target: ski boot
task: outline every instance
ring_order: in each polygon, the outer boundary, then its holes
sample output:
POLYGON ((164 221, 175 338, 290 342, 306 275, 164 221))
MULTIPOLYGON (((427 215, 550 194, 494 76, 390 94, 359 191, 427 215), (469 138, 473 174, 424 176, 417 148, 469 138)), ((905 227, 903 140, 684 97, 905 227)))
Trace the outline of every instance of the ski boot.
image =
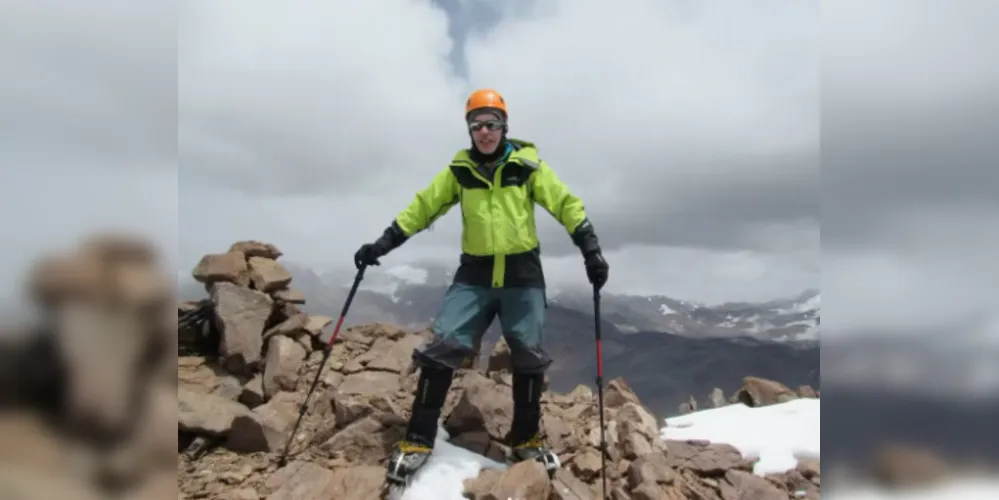
POLYGON ((558 456, 548 448, 540 434, 535 436, 523 442, 514 444, 507 459, 508 463, 512 464, 526 460, 536 460, 544 466, 550 478, 553 479, 558 470, 561 466, 558 456))
POLYGON ((506 437, 506 441, 511 450, 507 458, 508 463, 515 463, 525 460, 536 460, 543 464, 550 477, 553 478, 561 464, 557 455, 550 450, 545 442, 540 429, 541 413, 541 398, 543 390, 543 374, 537 373, 532 374, 515 372, 513 378, 514 415, 510 431, 506 437))
POLYGON ((397 444, 387 463, 386 484, 392 496, 397 496, 409 486, 415 473, 427 462, 433 450, 441 413, 453 375, 453 370, 435 367, 423 367, 421 372, 412 408, 412 413, 404 439, 397 444))
POLYGON ((390 487, 405 488, 409 486, 413 476, 428 460, 432 452, 432 447, 418 443, 403 440, 398 443, 388 461, 386 479, 390 487))

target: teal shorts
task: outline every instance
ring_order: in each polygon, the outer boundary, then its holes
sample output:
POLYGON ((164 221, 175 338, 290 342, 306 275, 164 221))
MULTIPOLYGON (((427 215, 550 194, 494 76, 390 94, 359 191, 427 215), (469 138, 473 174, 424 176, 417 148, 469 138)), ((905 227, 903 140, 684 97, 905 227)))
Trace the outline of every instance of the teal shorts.
POLYGON ((513 370, 520 373, 544 373, 553 361, 543 347, 547 304, 545 288, 489 288, 456 283, 451 285, 446 293, 440 310, 432 326, 435 337, 428 345, 415 350, 413 358, 419 366, 445 366, 457 370, 467 358, 476 354, 476 349, 489 326, 497 316, 504 336, 511 350, 511 361, 513 370))

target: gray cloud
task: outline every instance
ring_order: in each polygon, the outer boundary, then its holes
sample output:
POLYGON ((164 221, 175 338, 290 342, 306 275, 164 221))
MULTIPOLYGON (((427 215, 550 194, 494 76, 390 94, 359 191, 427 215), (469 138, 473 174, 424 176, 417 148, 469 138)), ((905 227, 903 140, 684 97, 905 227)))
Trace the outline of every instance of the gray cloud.
POLYGON ((904 334, 931 331, 936 335, 963 335, 996 318, 999 238, 991 228, 999 227, 999 200, 994 191, 999 182, 995 159, 999 150, 994 137, 999 123, 999 67, 988 52, 999 40, 991 20, 999 14, 999 5, 984 0, 952 3, 935 0, 879 2, 877 9, 867 3, 844 1, 823 9, 823 18, 836 28, 828 33, 830 42, 824 55, 822 165, 822 269, 826 331, 851 332, 866 335, 873 331, 894 331, 904 334), (840 28, 848 20, 853 29, 840 28))
POLYGON ((55 0, 7 4, 0 19, 2 75, 0 79, 0 198, 5 203, 0 228, 5 237, 0 268, 0 303, 15 310, 20 299, 20 283, 38 254, 69 249, 83 236, 96 231, 125 231, 149 237, 162 251, 167 270, 179 264, 177 252, 176 99, 176 37, 173 6, 166 4, 105 0, 83 3, 55 0))
MULTIPOLYGON (((638 280, 611 284, 626 290, 640 285, 685 294, 674 285, 641 283, 653 268, 673 269, 677 259, 651 263, 635 259, 650 245, 665 253, 702 255, 698 264, 685 257, 686 284, 711 281, 715 289, 697 285, 685 293, 715 297, 752 293, 738 281, 705 279, 718 263, 752 251, 783 284, 758 286, 759 293, 797 294, 805 281, 817 285, 818 153, 818 12, 816 4, 776 2, 715 6, 645 0, 629 0, 612 5, 561 1, 507 3, 495 8, 479 1, 295 7, 264 2, 242 2, 239 9, 193 2, 184 3, 180 23, 179 78, 182 256, 189 262, 237 237, 269 237, 289 248, 288 254, 318 265, 348 262, 357 245, 375 237, 468 139, 460 119, 463 99, 476 86, 500 88, 511 105, 511 135, 538 142, 542 156, 584 201, 607 249, 620 255, 614 275, 638 280), (447 63, 463 57, 457 69, 447 63)), ((460 225, 454 213, 389 257, 398 262, 425 256, 451 262, 456 257, 460 225)), ((579 259, 564 230, 539 211, 543 248, 552 269, 563 256, 576 267, 556 280, 577 280, 579 259)))
POLYGON ((102 0, 85 5, 66 1, 43 0, 6 6, 0 24, 4 39, 0 52, 5 67, 0 83, 0 150, 18 156, 34 168, 45 168, 45 164, 62 165, 81 159, 80 163, 116 164, 125 169, 141 168, 174 169, 176 145, 176 39, 173 10, 168 5, 102 0), (122 27, 135 30, 123 35, 122 27))

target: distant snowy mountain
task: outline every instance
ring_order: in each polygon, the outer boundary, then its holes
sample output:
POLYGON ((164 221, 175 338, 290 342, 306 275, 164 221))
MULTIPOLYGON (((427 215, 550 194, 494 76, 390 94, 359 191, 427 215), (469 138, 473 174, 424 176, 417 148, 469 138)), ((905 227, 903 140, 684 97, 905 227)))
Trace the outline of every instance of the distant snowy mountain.
MULTIPOLYGON (((756 303, 737 302, 709 305, 663 296, 646 296, 606 293, 602 294, 602 319, 614 325, 624 334, 655 331, 695 338, 728 338, 747 337, 764 341, 813 343, 818 341, 821 293, 810 289, 795 297, 756 303)), ((377 268, 368 271, 359 293, 367 301, 358 301, 347 322, 390 321, 407 326, 420 327, 430 322, 440 306, 440 301, 453 276, 453 269, 442 265, 421 263, 377 268)), ((321 273, 292 262, 282 261, 294 276, 293 287, 303 292, 310 302, 304 307, 309 313, 330 315, 338 312, 354 274, 347 271, 332 271, 321 273)), ((584 290, 550 290, 549 303, 563 309, 589 313, 592 309, 592 294, 584 290)), ((204 295, 203 287, 191 281, 181 290, 196 290, 197 296, 204 295)))
MULTIPOLYGON (((653 330, 694 337, 750 337, 762 340, 777 341, 815 341, 819 339, 820 292, 809 290, 796 297, 760 303, 727 303, 711 306, 664 296, 645 296, 606 294, 602 295, 602 312, 605 318, 624 332, 632 332, 653 330)), ((552 302, 568 307, 584 310, 592 309, 590 294, 581 292, 564 292, 553 297, 552 302)))
POLYGON ((382 294, 390 298, 394 304, 399 304, 404 294, 405 288, 417 285, 426 285, 429 280, 429 272, 425 269, 408 265, 400 265, 388 269, 380 273, 368 273, 365 279, 364 286, 367 291, 382 294))
MULTIPOLYGON (((642 296, 604 293, 601 298, 602 317, 624 333, 644 331, 661 331, 683 336, 710 338, 750 337, 760 340, 783 342, 811 342, 819 340, 819 320, 822 294, 816 290, 808 290, 795 297, 758 303, 733 302, 716 305, 707 305, 664 296, 642 296)), ((412 296, 427 293, 443 294, 454 273, 443 267, 431 269, 422 266, 400 265, 373 275, 374 281, 365 283, 367 290, 385 295, 400 308, 412 307, 423 300, 414 301, 412 296)), ((572 290, 552 290, 548 302, 585 313, 592 310, 592 296, 588 291, 572 290)), ((427 314, 414 314, 396 310, 394 314, 409 317, 425 318, 427 314)))
MULTIPOLYGON (((663 296, 646 296, 606 293, 601 296, 602 318, 613 324, 623 333, 646 331, 657 331, 698 338, 725 338, 748 337, 760 340, 780 342, 816 342, 819 338, 819 320, 822 294, 816 290, 808 290, 794 297, 757 303, 735 302, 710 305, 663 296)), ((368 292, 381 294, 389 299, 393 305, 387 313, 403 323, 430 321, 439 303, 434 298, 440 299, 453 276, 453 270, 446 267, 421 264, 395 266, 368 273, 364 287, 368 292), (430 306, 430 310, 420 309, 430 306)), ((584 312, 592 311, 592 293, 582 290, 550 290, 549 303, 573 310, 584 312)), ((344 280, 341 273, 330 273, 325 280, 331 285, 344 280)))

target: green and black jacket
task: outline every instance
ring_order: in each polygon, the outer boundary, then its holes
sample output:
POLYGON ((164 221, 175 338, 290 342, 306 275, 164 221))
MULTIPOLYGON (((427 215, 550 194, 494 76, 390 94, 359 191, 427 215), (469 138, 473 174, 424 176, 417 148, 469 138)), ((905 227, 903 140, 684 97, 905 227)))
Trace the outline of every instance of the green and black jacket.
POLYGON ((462 214, 462 249, 461 264, 455 276, 455 282, 488 287, 545 287, 545 281, 540 259, 540 248, 536 229, 534 203, 540 205, 561 223, 584 255, 599 251, 598 240, 588 219, 583 204, 538 155, 538 149, 533 143, 516 139, 507 139, 513 148, 504 161, 495 168, 492 180, 483 175, 465 149, 456 153, 449 166, 436 175, 428 187, 417 193, 413 202, 397 216, 381 240, 387 249, 395 248, 414 235, 425 229, 458 204, 462 214))

